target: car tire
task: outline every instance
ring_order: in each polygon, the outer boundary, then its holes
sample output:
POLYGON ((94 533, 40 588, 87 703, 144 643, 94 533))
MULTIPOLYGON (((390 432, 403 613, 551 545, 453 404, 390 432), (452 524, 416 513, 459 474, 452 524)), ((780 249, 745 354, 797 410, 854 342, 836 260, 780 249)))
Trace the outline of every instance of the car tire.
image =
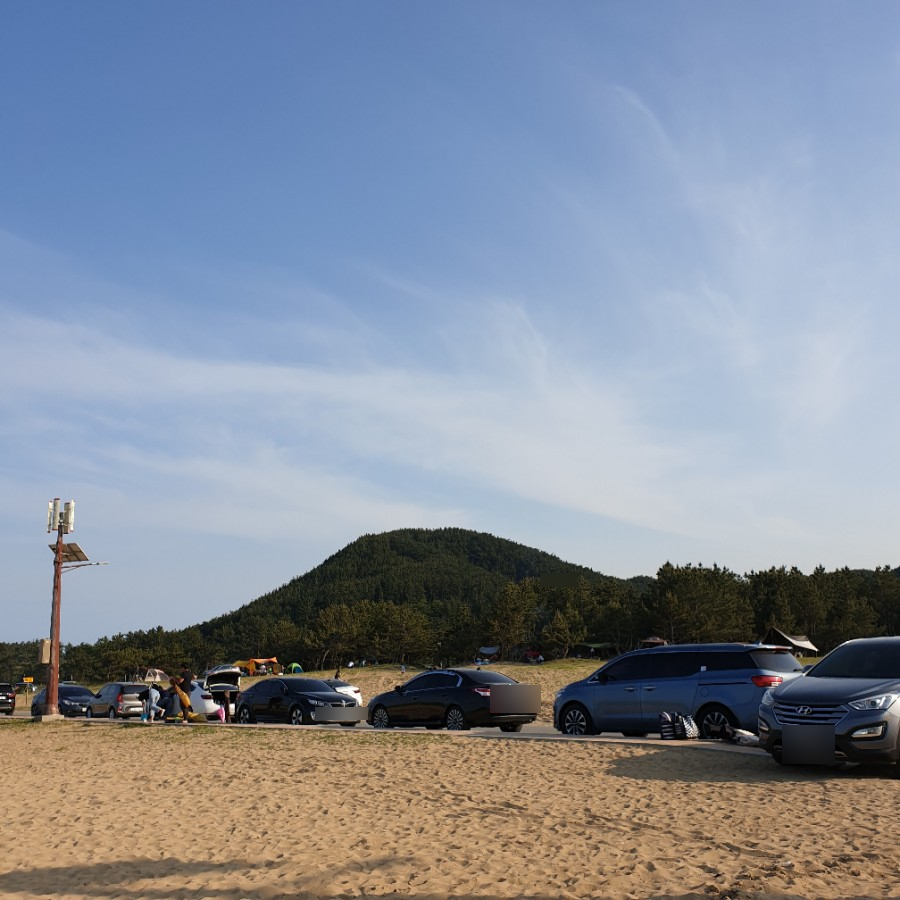
POLYGON ((307 724, 302 708, 298 706, 294 706, 289 710, 288 717, 288 723, 295 726, 307 724))
POLYGON ((594 726, 590 715, 584 706, 578 703, 573 703, 563 708, 559 716, 560 730, 564 735, 579 736, 591 735, 595 733, 594 726))
POLYGON ((501 732, 508 733, 517 733, 522 731, 522 724, 508 724, 499 726, 501 732))
POLYGON ((469 726, 465 718, 463 711, 457 706, 452 706, 445 712, 444 725, 447 730, 456 731, 468 730, 469 726))
POLYGON ((237 715, 236 719, 239 724, 243 724, 245 725, 254 723, 254 717, 248 706, 241 706, 237 711, 237 715))
POLYGON ((117 718, 117 714, 114 707, 110 707, 108 713, 108 717, 110 720, 114 720, 117 718))
POLYGON ((726 724, 733 728, 738 727, 738 721, 732 712, 727 708, 718 704, 711 704, 700 709, 695 719, 701 739, 715 739, 722 727, 726 724))
POLYGON ((390 721, 390 717, 386 708, 382 706, 377 706, 373 712, 372 717, 372 724, 374 728, 381 729, 392 728, 393 726, 390 721))

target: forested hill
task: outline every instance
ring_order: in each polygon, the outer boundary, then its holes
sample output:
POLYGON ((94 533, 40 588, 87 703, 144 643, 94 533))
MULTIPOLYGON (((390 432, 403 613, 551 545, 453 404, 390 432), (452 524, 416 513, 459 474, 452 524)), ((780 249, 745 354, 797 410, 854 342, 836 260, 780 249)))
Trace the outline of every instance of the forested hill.
MULTIPOLYGON (((337 604, 357 605, 360 601, 418 607, 434 615, 457 605, 466 606, 477 621, 482 618, 507 583, 546 576, 552 584, 574 584, 583 579, 588 584, 614 583, 626 584, 585 567, 568 563, 549 553, 485 533, 457 528, 435 529, 403 529, 385 533, 364 535, 307 573, 235 611, 199 625, 205 637, 221 639, 234 628, 262 635, 263 641, 276 636, 265 623, 290 621, 302 630, 314 621, 321 610, 337 604)), ((647 579, 635 578, 639 590, 646 587, 647 579)))

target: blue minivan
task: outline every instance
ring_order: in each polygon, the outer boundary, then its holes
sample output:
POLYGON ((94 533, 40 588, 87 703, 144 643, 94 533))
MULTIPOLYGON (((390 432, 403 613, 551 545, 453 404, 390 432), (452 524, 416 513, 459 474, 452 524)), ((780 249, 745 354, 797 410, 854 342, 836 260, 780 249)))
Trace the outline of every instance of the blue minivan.
POLYGON ((693 716, 703 738, 717 737, 725 725, 756 732, 760 702, 767 690, 802 674, 802 667, 786 646, 739 643, 669 645, 627 652, 611 660, 587 678, 566 686, 556 694, 553 711, 555 728, 565 734, 578 735, 618 732, 630 736, 640 736, 659 731, 659 714, 664 711, 693 716))

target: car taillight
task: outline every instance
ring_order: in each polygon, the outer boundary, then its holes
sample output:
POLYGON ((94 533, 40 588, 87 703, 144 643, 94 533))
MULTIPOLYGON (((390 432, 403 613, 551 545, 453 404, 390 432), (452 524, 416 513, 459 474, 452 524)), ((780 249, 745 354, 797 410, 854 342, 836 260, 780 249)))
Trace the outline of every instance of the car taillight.
POLYGON ((477 687, 472 689, 473 691, 483 697, 490 697, 490 687, 477 687))
POLYGON ((119 693, 116 698, 116 702, 120 704, 121 703, 123 698, 123 694, 119 693))
POLYGON ((783 682, 783 678, 781 676, 771 675, 754 675, 751 679, 754 684, 759 687, 769 688, 774 687, 783 682))

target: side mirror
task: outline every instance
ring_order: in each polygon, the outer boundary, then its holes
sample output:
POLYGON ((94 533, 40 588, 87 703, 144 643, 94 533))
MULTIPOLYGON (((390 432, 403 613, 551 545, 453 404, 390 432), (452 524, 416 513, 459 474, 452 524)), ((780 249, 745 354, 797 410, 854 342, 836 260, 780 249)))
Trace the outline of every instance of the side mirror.
POLYGON ((402 685, 396 685, 394 689, 395 693, 402 694, 404 690, 404 686, 402 685))

